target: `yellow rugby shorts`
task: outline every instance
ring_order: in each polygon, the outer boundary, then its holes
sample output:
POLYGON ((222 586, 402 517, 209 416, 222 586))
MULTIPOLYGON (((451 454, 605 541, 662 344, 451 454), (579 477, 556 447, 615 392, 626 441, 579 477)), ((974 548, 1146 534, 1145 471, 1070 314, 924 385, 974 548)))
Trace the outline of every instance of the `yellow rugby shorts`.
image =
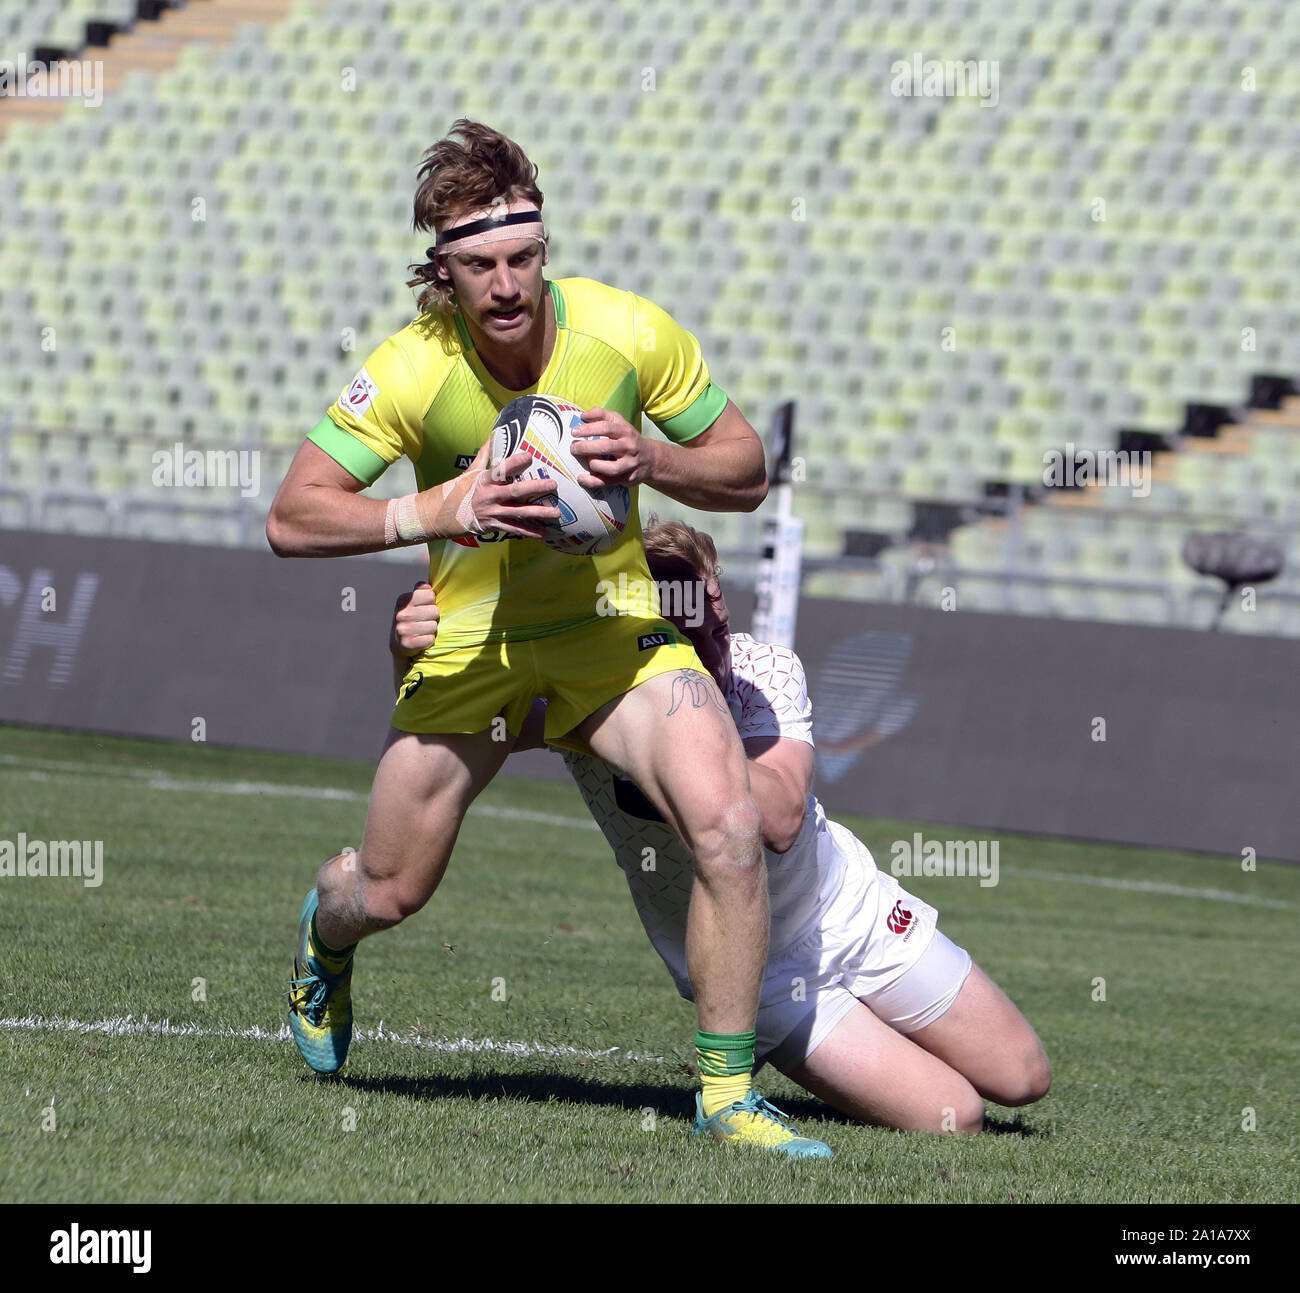
POLYGON ((391 723, 399 731, 426 734, 465 734, 488 730, 497 716, 504 716, 510 735, 517 736, 535 698, 548 699, 545 738, 549 744, 588 753, 584 744, 562 738, 605 703, 658 674, 684 669, 706 673, 689 641, 665 619, 637 616, 607 616, 561 632, 526 641, 505 641, 440 651, 436 645, 414 659, 403 680, 391 723))

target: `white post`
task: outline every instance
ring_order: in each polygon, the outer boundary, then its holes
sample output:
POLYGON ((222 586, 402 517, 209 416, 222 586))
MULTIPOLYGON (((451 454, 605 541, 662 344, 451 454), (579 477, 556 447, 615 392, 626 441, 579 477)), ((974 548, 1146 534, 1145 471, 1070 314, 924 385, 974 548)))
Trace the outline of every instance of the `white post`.
POLYGON ((789 479, 789 469, 793 443, 793 406, 792 401, 779 408, 774 428, 772 478, 776 486, 777 515, 764 521, 763 546, 757 572, 754 636, 758 641, 794 647, 801 573, 803 522, 793 514, 793 489, 789 479))

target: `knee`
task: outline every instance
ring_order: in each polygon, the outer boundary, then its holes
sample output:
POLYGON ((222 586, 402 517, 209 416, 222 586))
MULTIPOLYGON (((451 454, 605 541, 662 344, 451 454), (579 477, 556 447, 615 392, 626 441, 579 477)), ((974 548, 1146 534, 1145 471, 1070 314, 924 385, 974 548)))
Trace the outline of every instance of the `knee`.
POLYGON ((350 847, 323 864, 317 878, 317 890, 321 905, 351 927, 355 926, 370 934, 393 927, 422 908, 431 896, 432 888, 423 876, 412 877, 401 874, 377 874, 367 866, 363 855, 350 847))
POLYGON ((1052 1079, 1052 1070, 1047 1056, 1040 1048, 1039 1052, 1027 1068, 1025 1076, 1024 1104, 1033 1103, 1043 1098, 1050 1090, 1052 1079))
POLYGON ((1035 1052, 1025 1058, 1003 1085, 1002 1089, 996 1097, 998 1103, 1008 1107, 1017 1107, 1031 1104, 1043 1098, 1050 1089, 1052 1077, 1051 1066, 1045 1053, 1039 1045, 1035 1052))
POLYGON ((397 880, 367 881, 363 879, 360 889, 361 905, 366 920, 376 931, 394 927, 421 909, 427 900, 427 894, 397 880))
POLYGON ((757 867, 762 863, 762 819, 751 796, 747 796, 729 801, 710 805, 701 819, 693 824, 693 851, 697 866, 707 872, 718 868, 757 867))
POLYGON ((983 1101, 972 1088, 943 1109, 939 1130, 947 1134, 961 1136, 973 1136, 983 1131, 984 1121, 984 1110, 983 1101))

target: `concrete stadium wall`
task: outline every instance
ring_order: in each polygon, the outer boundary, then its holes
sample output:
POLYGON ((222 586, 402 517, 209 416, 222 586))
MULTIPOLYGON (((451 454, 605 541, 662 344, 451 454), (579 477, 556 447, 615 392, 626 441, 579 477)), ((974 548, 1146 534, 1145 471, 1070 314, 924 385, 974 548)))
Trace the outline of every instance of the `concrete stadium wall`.
MULTIPOLYGON (((1300 861, 1300 797, 1295 792, 1300 736, 1290 693, 1300 669, 1300 641, 806 599, 800 609, 799 644, 814 701, 819 794, 829 810, 1191 850, 1300 861)), ((386 638, 393 600, 425 572, 417 556, 401 563, 362 558, 282 561, 265 552, 0 530, 0 721, 188 742, 199 717, 211 744, 373 760, 380 749, 393 701, 386 638)), ((513 773, 564 777, 559 759, 540 751, 510 760, 513 773)), ((732 599, 733 623, 747 625, 753 599, 738 592, 732 599)))

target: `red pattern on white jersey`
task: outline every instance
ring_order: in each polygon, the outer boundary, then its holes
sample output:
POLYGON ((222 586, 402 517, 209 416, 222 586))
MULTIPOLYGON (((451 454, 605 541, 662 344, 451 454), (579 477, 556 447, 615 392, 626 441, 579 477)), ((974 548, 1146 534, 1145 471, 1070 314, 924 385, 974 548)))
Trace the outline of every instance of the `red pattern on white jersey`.
POLYGON ((756 641, 749 634, 737 633, 731 636, 732 667, 724 693, 736 722, 742 741, 751 737, 777 736, 812 744, 812 709, 802 663, 791 648, 756 641))

